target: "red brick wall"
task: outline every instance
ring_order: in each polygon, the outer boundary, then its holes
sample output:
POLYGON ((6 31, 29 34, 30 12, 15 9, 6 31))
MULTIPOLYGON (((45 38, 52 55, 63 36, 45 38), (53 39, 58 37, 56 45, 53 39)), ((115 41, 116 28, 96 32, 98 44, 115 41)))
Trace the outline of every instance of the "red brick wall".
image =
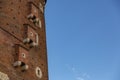
POLYGON ((48 80, 48 71, 47 58, 46 41, 45 28, 44 13, 41 12, 40 9, 38 9, 38 14, 37 14, 39 19, 41 19, 42 23, 42 28, 40 28, 34 25, 34 23, 33 23, 27 19, 27 15, 29 14, 31 10, 30 11, 30 6, 29 2, 31 2, 33 3, 39 8, 39 2, 41 2, 45 7, 44 2, 44 0, 0 0, 0 72, 6 73, 10 79, 11 80, 48 80), (34 47, 30 48, 28 43, 26 46, 23 42, 25 33, 24 31, 25 27, 24 25, 26 24, 30 25, 31 28, 37 33, 38 33, 39 37, 39 45, 36 47, 34 47), (23 72, 20 67, 14 67, 13 64, 16 60, 18 57, 18 55, 16 55, 16 43, 23 47, 21 47, 19 49, 21 50, 17 52, 21 52, 22 50, 27 54, 28 54, 26 59, 28 59, 24 61, 29 65, 29 69, 28 70, 23 72), (40 67, 42 71, 42 78, 40 79, 37 77, 35 71, 36 67, 40 67), (21 48, 24 47, 26 49, 23 49, 21 48), (25 51, 27 50, 28 52, 25 51))

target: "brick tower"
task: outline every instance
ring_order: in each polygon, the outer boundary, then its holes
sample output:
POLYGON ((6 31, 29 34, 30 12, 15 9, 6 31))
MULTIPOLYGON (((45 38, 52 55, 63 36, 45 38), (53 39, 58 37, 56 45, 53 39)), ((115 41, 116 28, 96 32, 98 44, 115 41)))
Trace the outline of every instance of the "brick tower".
POLYGON ((47 58, 46 39, 45 26, 44 11, 46 0, 0 0, 0 80, 48 80, 48 69, 47 58))

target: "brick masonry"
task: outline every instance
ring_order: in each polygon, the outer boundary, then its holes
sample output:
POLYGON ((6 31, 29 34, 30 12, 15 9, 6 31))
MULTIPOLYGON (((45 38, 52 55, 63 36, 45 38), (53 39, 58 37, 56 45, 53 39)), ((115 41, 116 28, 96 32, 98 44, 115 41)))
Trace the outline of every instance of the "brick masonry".
MULTIPOLYGON (((0 0, 0 73, 6 74, 9 78, 9 80, 48 80, 48 69, 47 58, 46 39, 45 25, 44 12, 42 12, 41 7, 44 11, 44 7, 46 2, 45 0, 0 0), (32 40, 32 42, 36 42, 37 38, 35 36, 36 32, 38 36, 38 45, 30 47, 31 42, 25 43, 23 42, 26 37, 32 40), (34 20, 33 19, 35 19, 38 18, 41 22, 42 27, 39 27, 40 24, 36 25, 34 20), (19 66, 13 66, 13 65, 16 61, 20 61, 25 64, 23 64, 19 66), (26 63, 29 67, 27 70, 23 71, 21 69, 22 66, 25 65, 26 63), (28 15, 33 13, 34 17, 31 19, 33 20, 28 19, 28 15), (39 69, 38 69, 38 73, 36 70, 36 68, 41 68, 40 69, 40 72, 39 69), (41 5, 42 3, 42 7, 41 5), (27 25, 27 29, 26 27, 27 25)), ((1 80, 8 80, 6 79, 0 79, 1 80)))

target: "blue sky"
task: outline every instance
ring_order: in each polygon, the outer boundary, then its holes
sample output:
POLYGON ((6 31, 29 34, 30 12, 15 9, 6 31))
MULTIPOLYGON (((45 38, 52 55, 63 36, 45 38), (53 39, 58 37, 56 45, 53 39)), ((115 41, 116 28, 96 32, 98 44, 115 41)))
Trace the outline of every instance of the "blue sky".
POLYGON ((47 42, 48 53, 49 71, 49 80, 120 80, 119 73, 120 75, 120 1, 118 0, 48 0, 46 6, 45 14, 46 22, 47 42))

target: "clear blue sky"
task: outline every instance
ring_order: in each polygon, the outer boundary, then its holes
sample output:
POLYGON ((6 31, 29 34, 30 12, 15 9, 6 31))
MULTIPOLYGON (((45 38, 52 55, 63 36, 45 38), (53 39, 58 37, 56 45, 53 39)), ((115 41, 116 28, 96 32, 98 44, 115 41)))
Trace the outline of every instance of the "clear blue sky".
POLYGON ((49 80, 120 80, 120 28, 120 0, 48 0, 47 2, 45 14, 46 20, 47 40, 48 53, 49 71, 49 80))

